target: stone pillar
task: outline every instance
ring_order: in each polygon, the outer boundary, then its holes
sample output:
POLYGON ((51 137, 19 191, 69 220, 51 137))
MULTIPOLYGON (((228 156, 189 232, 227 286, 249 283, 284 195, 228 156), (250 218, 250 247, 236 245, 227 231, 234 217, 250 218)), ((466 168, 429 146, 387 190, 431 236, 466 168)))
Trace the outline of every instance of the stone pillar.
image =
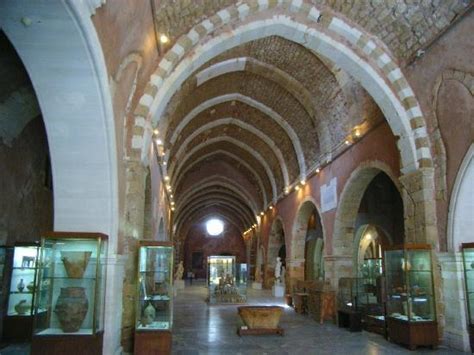
POLYGON ((304 281, 304 276, 305 258, 301 258, 297 259, 286 259, 287 273, 288 277, 286 279, 287 286, 287 290, 291 293, 298 280, 304 281))
POLYGON ((470 352, 469 336, 467 326, 468 320, 464 282, 464 277, 461 253, 450 252, 448 253, 438 253, 437 257, 441 271, 441 292, 437 292, 443 294, 443 299, 437 299, 437 309, 441 310, 438 316, 438 321, 440 324, 440 329, 445 331, 441 334, 443 339, 443 343, 449 347, 464 351, 465 352, 470 352))
POLYGON ((353 259, 352 255, 330 255, 324 256, 325 270, 325 279, 330 281, 331 285, 334 290, 338 290, 338 282, 340 278, 345 277, 354 277, 353 266, 353 259))
POLYGON ((420 243, 430 243, 435 249, 438 244, 438 237, 436 219, 436 208, 434 178, 434 168, 421 168, 414 172, 406 174, 400 177, 400 181, 403 187, 403 196, 405 220, 405 242, 420 243))
POLYGON ((133 333, 135 325, 135 305, 137 277, 138 241, 143 238, 144 226, 145 190, 145 184, 147 173, 147 168, 139 161, 127 161, 125 165, 126 169, 126 190, 124 212, 121 228, 122 228, 124 237, 122 243, 122 249, 125 260, 122 299, 122 325, 121 342, 124 352, 133 352, 133 333))
POLYGON ((108 354, 117 355, 122 354, 122 347, 116 348, 121 342, 121 330, 122 312, 117 312, 122 306, 122 293, 121 293, 124 277, 124 270, 125 258, 116 254, 114 255, 109 255, 106 261, 107 268, 106 291, 106 295, 104 315, 104 326, 110 330, 111 337, 104 339, 103 353, 108 354))

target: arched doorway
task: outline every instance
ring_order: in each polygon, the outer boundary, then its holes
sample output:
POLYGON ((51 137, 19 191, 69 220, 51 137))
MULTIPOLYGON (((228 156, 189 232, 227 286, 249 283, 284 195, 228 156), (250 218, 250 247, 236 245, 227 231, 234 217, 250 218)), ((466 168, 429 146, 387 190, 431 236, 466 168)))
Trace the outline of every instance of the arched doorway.
POLYGON ((365 190, 356 215, 354 230, 355 230, 353 248, 353 256, 355 276, 360 276, 369 272, 368 268, 371 268, 370 274, 381 274, 382 258, 382 251, 385 246, 396 244, 402 244, 404 241, 404 221, 403 202, 400 193, 395 185, 387 174, 383 172, 379 172, 370 182, 365 190))
POLYGON ((314 208, 309 218, 305 240, 305 280, 317 280, 324 279, 324 262, 323 257, 324 245, 324 241, 321 221, 316 208, 314 208))
POLYGON ((307 200, 300 205, 294 222, 291 247, 290 283, 292 287, 297 280, 315 280, 323 277, 324 268, 322 258, 324 246, 323 229, 320 216, 315 203, 311 200, 307 200))
POLYGON ((269 238, 268 245, 268 249, 266 261, 266 269, 265 273, 264 284, 265 288, 272 288, 274 281, 274 277, 276 258, 279 257, 281 258, 282 264, 286 269, 286 253, 285 234, 282 219, 278 217, 273 222, 269 238))

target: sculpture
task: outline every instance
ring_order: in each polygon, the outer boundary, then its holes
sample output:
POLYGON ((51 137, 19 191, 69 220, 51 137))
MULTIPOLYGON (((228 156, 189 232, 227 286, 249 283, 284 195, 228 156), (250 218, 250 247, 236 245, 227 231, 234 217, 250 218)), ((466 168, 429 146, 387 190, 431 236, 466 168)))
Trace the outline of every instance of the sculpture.
POLYGON ((182 280, 183 278, 184 270, 183 261, 180 261, 177 267, 175 278, 175 280, 182 280))
POLYGON ((275 276, 275 280, 277 283, 281 283, 281 273, 282 265, 281 258, 279 257, 277 257, 277 261, 276 262, 274 276, 275 276))
POLYGON ((150 302, 144 310, 143 309, 143 314, 141 320, 142 325, 145 326, 152 324, 154 320, 156 315, 156 311, 152 304, 150 302))

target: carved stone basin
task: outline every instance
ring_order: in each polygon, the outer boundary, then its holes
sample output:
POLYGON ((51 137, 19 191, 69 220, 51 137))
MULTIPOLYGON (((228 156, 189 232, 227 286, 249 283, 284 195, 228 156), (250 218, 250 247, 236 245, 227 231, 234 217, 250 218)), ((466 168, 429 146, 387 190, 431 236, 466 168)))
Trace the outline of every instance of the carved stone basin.
POLYGON ((238 306, 238 312, 240 316, 245 324, 249 329, 269 329, 278 328, 280 317, 283 311, 283 307, 277 306, 238 306))

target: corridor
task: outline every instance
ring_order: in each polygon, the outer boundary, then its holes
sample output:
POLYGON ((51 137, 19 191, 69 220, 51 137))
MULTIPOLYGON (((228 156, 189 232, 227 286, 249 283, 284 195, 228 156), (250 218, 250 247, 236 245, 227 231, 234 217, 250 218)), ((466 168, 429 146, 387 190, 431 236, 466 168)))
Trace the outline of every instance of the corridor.
MULTIPOLYGON (((400 346, 386 341, 383 337, 376 334, 366 332, 354 333, 339 328, 330 322, 320 325, 310 317, 296 314, 292 308, 286 307, 280 323, 286 334, 282 337, 276 335, 246 336, 239 338, 235 330, 242 324, 237 313, 237 305, 219 305, 207 306, 205 299, 207 295, 207 289, 204 283, 195 283, 191 286, 187 285, 175 298, 173 336, 173 354, 183 355, 220 354, 230 355, 237 354, 265 354, 278 355, 289 354, 293 355, 328 354, 374 355, 385 354, 424 354, 433 353, 446 355, 451 354, 462 354, 462 352, 451 350, 441 346, 435 351, 428 349, 419 349, 415 351, 410 351, 400 346)), ((258 290, 248 289, 248 304, 284 305, 283 299, 273 298, 270 290, 258 290)))

